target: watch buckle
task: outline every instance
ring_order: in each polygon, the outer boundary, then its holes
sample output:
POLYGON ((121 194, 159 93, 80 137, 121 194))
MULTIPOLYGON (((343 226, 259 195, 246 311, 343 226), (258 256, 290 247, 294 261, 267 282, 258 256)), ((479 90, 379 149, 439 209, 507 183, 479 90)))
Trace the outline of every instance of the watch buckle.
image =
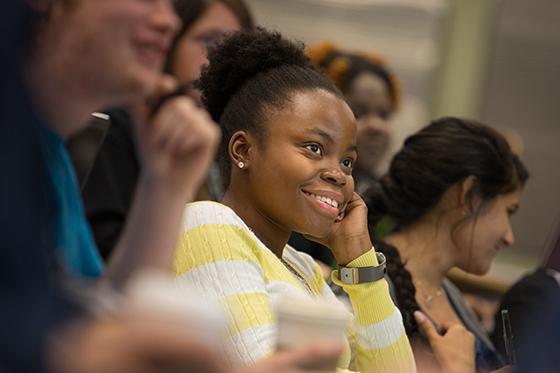
POLYGON ((359 283, 359 273, 358 268, 345 268, 343 275, 344 279, 347 283, 355 284, 359 283))

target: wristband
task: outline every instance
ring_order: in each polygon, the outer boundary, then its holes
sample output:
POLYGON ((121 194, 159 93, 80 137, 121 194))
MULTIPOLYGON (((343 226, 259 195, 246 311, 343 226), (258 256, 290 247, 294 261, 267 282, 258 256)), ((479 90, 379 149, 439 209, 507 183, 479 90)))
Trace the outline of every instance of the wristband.
POLYGON ((376 252, 376 256, 379 263, 377 266, 361 267, 349 267, 339 266, 339 280, 346 284, 357 284, 377 281, 384 278, 386 271, 386 258, 382 253, 376 252))

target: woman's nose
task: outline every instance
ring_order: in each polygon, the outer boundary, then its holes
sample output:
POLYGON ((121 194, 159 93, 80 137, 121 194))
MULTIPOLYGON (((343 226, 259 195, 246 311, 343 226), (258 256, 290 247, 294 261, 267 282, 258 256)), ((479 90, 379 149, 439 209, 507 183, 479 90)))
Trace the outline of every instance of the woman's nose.
POLYGON ((337 186, 342 186, 346 185, 346 175, 339 169, 334 168, 332 169, 327 169, 323 171, 322 170, 321 177, 322 179, 332 184, 339 185, 337 186))

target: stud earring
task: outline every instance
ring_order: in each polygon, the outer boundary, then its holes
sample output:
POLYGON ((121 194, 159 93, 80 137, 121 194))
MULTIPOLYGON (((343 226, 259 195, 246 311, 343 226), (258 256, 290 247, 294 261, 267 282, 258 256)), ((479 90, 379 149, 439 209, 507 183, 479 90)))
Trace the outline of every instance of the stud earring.
POLYGON ((239 161, 238 164, 237 164, 240 169, 243 169, 245 165, 243 161, 239 161))

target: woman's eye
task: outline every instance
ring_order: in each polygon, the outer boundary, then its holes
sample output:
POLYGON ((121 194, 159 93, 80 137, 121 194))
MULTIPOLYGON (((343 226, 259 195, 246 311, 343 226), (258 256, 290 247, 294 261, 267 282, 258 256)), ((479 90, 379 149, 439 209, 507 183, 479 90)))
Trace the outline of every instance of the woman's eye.
POLYGON ((354 161, 351 159, 346 159, 341 162, 341 163, 343 167, 348 168, 352 168, 353 166, 354 161))
POLYGON ((308 149, 315 154, 320 155, 322 155, 322 150, 320 146, 316 144, 308 144, 310 145, 306 145, 307 150, 308 149))

